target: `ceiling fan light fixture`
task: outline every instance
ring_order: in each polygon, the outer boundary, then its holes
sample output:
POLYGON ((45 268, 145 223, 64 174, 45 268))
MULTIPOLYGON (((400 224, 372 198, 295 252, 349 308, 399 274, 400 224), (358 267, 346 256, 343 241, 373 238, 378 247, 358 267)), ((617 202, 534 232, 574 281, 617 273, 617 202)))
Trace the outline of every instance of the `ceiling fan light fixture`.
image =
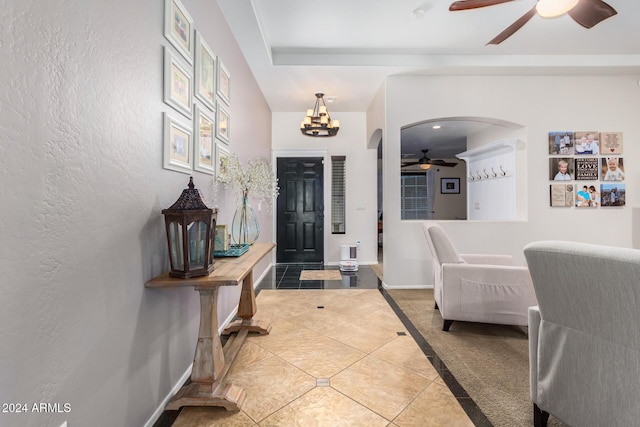
POLYGON ((419 164, 420 169, 424 170, 428 170, 431 166, 431 164, 425 163, 421 163, 423 164, 419 164))
POLYGON ((536 6, 536 10, 539 16, 546 18, 552 18, 560 16, 568 12, 572 9, 578 4, 579 0, 538 0, 536 6))

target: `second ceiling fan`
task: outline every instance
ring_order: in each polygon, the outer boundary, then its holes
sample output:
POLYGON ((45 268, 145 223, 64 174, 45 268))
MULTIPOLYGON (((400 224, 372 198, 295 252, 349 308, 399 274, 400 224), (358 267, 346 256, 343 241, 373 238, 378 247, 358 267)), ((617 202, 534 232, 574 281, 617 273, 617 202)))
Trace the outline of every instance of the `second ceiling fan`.
MULTIPOLYGON (((525 25, 533 16, 537 14, 544 17, 552 17, 559 16, 566 13, 576 22, 585 28, 589 29, 606 19, 617 14, 616 10, 608 4, 601 0, 538 0, 532 9, 527 12, 487 44, 499 44, 508 38, 525 25), (557 9, 560 2, 565 6, 561 9, 557 9)), ((503 3, 514 1, 515 0, 459 0, 452 3, 449 8, 450 11, 457 11, 473 9, 491 6, 503 3)))
POLYGON ((457 163, 450 162, 446 162, 442 160, 438 159, 431 159, 427 157, 428 149, 424 149, 420 151, 422 151, 423 155, 424 156, 417 161, 409 162, 403 162, 401 167, 406 167, 414 165, 418 165, 421 169, 425 170, 429 169, 432 165, 435 166, 452 167, 457 165, 457 163))

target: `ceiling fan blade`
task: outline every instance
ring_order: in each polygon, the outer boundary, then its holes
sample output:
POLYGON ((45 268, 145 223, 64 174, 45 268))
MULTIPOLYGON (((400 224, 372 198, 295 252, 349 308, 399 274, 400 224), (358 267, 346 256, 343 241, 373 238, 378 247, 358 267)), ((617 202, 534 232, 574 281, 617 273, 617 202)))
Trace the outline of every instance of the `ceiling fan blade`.
POLYGON ((508 38, 512 35, 528 22, 536 13, 535 5, 532 9, 527 12, 521 17, 508 27, 496 37, 487 43, 487 45, 492 44, 499 44, 508 38))
POLYGON ((443 161, 445 160, 436 159, 435 160, 431 160, 429 163, 436 166, 451 167, 458 165, 456 164, 458 163, 448 162, 443 161))
POLYGON ((403 162, 401 166, 402 167, 406 167, 418 164, 419 162, 417 161, 415 162, 403 162))
POLYGON ((512 1, 515 0, 460 0, 452 3, 449 8, 449 11, 456 11, 473 9, 491 6, 512 1))
POLYGON ((567 13, 578 23, 585 28, 589 29, 606 19, 617 14, 616 10, 608 4, 601 0, 580 0, 576 6, 567 13))

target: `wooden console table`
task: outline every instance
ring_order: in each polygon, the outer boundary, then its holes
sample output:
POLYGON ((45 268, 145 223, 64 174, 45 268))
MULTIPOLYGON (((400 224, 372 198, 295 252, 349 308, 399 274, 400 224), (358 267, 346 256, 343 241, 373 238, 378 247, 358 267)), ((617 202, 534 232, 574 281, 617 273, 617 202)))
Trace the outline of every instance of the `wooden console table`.
POLYGON ((165 288, 193 286, 200 294, 200 325, 190 384, 183 386, 167 405, 166 409, 171 410, 179 409, 183 406, 220 406, 230 411, 238 411, 246 398, 246 393, 241 387, 223 382, 230 366, 237 355, 249 332, 257 332, 261 334, 268 334, 271 328, 270 324, 252 319, 257 310, 253 279, 253 268, 259 261, 273 250, 275 243, 255 243, 245 254, 236 258, 215 258, 215 270, 207 276, 184 279, 170 277, 167 272, 150 280, 144 285, 148 288, 165 288), (219 286, 235 286, 242 281, 242 286, 237 315, 242 319, 232 323, 224 330, 223 334, 238 333, 231 336, 223 348, 218 331, 217 308, 217 295, 219 286))

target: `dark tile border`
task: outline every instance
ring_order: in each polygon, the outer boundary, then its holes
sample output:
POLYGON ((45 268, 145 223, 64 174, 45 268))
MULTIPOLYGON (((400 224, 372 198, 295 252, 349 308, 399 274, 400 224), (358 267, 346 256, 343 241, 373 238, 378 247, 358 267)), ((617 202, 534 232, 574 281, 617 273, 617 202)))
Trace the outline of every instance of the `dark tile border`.
POLYGON ((430 345, 400 308, 395 301, 382 286, 382 282, 378 279, 378 289, 398 317, 426 356, 432 364, 440 376, 456 398, 470 419, 476 427, 494 427, 488 419, 473 400, 464 389, 430 345))

